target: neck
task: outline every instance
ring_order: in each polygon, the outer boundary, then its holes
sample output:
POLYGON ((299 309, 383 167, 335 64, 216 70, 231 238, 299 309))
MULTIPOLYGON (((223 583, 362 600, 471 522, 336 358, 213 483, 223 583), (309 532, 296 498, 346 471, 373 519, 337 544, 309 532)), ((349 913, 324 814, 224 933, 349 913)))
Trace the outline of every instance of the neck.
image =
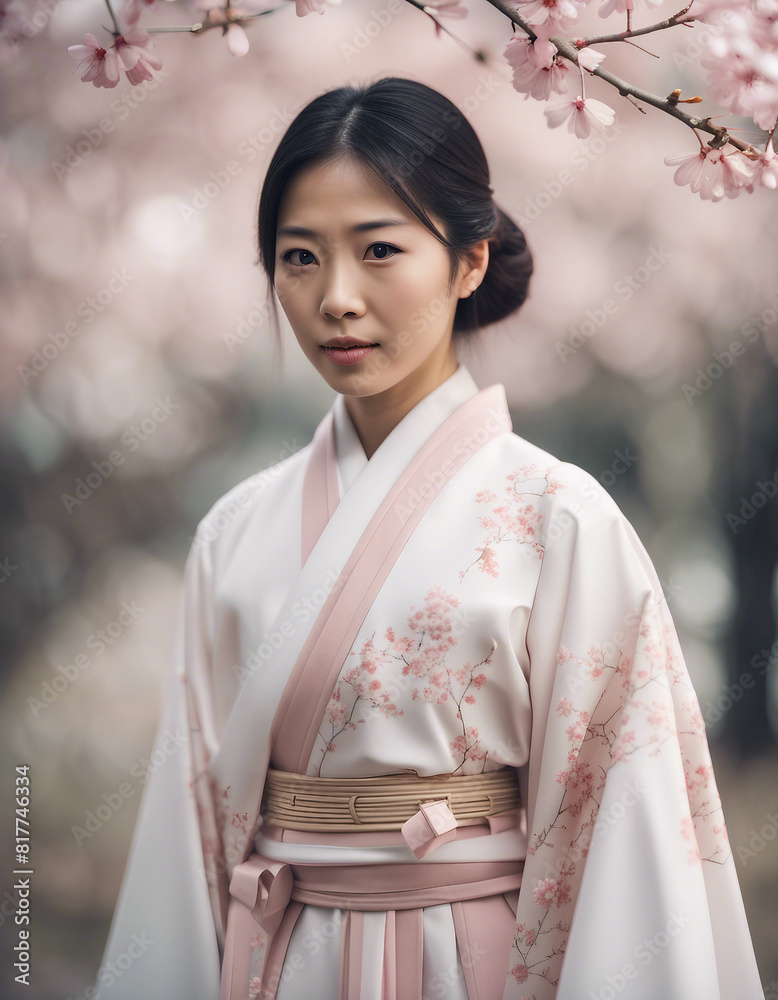
POLYGON ((431 364, 424 364, 387 390, 367 396, 346 396, 345 405, 366 455, 369 460, 392 430, 422 399, 454 374, 459 366, 453 351, 431 364))

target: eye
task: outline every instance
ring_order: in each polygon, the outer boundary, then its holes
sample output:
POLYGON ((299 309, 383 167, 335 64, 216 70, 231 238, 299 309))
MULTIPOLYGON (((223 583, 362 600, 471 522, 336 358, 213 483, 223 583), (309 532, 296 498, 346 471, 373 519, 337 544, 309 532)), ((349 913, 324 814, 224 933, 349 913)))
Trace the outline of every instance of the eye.
POLYGON ((402 253, 403 251, 393 245, 386 243, 373 243, 368 249, 378 248, 376 259, 383 260, 390 259, 396 253, 402 253))
POLYGON ((290 266, 295 267, 302 267, 311 261, 304 261, 303 264, 293 264, 290 258, 292 254, 299 253, 315 259, 313 254, 307 250, 298 248, 298 249, 289 250, 283 254, 281 259, 290 266))
MULTIPOLYGON (((281 255, 281 258, 288 266, 300 268, 305 267, 312 262, 315 258, 314 254, 308 250, 300 248, 296 248, 288 251, 281 255), (292 261, 291 256, 298 253, 308 257, 297 263, 292 261)), ((369 246, 368 250, 375 249, 376 255, 375 260, 388 260, 397 253, 405 252, 399 248, 387 243, 374 243, 369 246)))

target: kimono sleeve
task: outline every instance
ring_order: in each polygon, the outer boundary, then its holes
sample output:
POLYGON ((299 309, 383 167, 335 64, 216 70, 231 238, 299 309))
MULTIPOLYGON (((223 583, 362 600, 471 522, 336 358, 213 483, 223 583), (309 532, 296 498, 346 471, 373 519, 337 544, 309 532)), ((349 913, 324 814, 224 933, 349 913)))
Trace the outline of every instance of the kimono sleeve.
POLYGON ((208 752, 201 721, 208 709, 209 676, 210 566, 207 547, 196 532, 185 566, 183 589, 173 647, 174 653, 162 714, 118 900, 97 981, 97 1000, 170 1000, 180 996, 192 1000, 217 1000, 220 980, 220 950, 223 946, 219 896, 224 890, 224 875, 216 874, 206 860, 214 823, 209 794, 198 787, 207 771, 208 752))
POLYGON ((526 791, 528 847, 503 1000, 656 1000, 661 997, 689 1000, 761 1000, 763 994, 710 757, 705 726, 662 587, 648 555, 630 523, 596 479, 568 462, 554 468, 555 490, 545 493, 540 504, 543 545, 538 581, 526 631, 532 722, 526 791))

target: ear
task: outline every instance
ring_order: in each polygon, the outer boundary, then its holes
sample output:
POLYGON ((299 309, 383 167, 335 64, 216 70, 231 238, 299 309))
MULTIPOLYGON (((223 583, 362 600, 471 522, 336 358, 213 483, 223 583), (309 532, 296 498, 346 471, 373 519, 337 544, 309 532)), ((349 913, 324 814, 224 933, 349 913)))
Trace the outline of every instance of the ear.
POLYGON ((485 239, 474 245, 468 252, 467 259, 461 266, 458 297, 463 298, 472 294, 482 282, 489 263, 489 240, 485 239))

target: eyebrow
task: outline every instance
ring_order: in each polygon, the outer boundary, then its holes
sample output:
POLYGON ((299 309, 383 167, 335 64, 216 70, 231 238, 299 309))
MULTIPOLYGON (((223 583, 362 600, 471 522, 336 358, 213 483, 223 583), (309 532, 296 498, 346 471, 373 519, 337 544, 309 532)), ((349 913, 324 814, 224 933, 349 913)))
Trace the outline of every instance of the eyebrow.
MULTIPOLYGON (((366 222, 360 223, 352 227, 350 231, 356 233, 381 228, 393 226, 406 226, 410 224, 406 220, 396 219, 380 219, 366 222)), ((279 229, 278 236, 287 235, 317 237, 321 235, 310 229, 299 226, 287 225, 279 229)))

